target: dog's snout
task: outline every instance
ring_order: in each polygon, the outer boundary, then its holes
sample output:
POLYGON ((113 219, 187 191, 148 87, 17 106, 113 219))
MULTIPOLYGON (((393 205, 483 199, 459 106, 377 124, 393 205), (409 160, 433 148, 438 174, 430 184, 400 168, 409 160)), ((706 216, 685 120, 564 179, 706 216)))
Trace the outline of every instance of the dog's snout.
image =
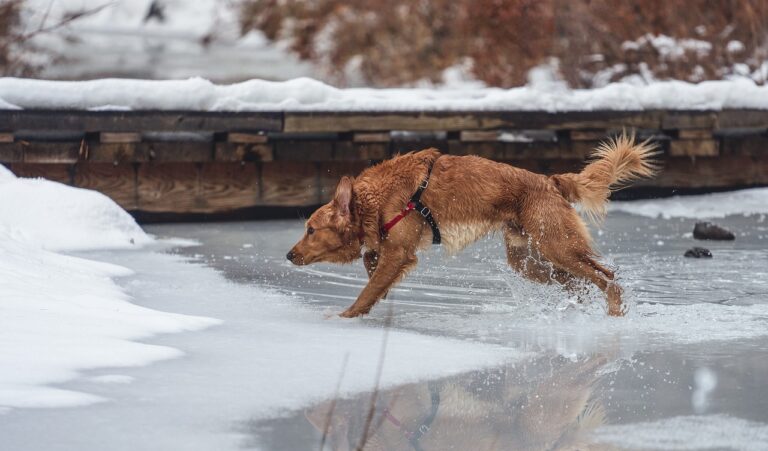
POLYGON ((296 256, 294 252, 293 251, 289 251, 286 255, 287 260, 292 261, 295 257, 296 256))

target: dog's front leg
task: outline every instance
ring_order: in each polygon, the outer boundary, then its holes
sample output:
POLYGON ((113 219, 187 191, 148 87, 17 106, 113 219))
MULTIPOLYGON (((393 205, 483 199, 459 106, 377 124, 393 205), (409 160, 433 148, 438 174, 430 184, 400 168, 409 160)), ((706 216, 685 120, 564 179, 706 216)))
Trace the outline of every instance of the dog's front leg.
POLYGON ((394 246, 388 246, 379 254, 372 272, 366 262, 366 267, 369 271, 370 280, 353 305, 340 315, 349 318, 369 313, 374 304, 380 300, 388 291, 396 283, 418 262, 414 254, 405 249, 394 246))
POLYGON ((378 262, 378 254, 375 250, 371 250, 364 253, 363 259, 364 265, 368 275, 369 279, 371 278, 373 274, 376 269, 378 262))

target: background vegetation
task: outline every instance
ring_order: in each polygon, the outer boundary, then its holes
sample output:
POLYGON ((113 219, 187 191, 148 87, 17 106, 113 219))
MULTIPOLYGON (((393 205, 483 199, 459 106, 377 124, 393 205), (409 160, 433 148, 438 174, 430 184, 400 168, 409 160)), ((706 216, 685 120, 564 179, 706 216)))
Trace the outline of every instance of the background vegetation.
POLYGON ((361 83, 376 86, 407 85, 426 80, 440 83, 446 68, 465 67, 474 78, 492 86, 508 87, 525 85, 530 69, 546 63, 572 87, 593 87, 629 77, 641 80, 676 79, 694 82, 724 78, 734 75, 750 77, 759 83, 765 83, 768 57, 768 0, 433 0, 429 1, 407 0, 244 0, 240 11, 242 32, 260 28, 269 39, 286 42, 302 58, 319 64, 340 83, 348 82, 352 76, 362 77, 361 83))

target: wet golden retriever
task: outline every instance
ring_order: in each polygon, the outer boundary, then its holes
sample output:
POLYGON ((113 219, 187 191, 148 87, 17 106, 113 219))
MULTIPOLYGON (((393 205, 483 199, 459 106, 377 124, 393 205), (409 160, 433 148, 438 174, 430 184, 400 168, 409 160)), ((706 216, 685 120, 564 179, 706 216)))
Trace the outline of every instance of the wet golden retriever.
POLYGON ((302 265, 318 262, 349 263, 362 257, 370 280, 356 300, 341 316, 352 317, 366 314, 417 262, 416 251, 432 242, 432 231, 424 217, 417 213, 408 214, 387 233, 382 233, 382 226, 400 213, 411 197, 433 169, 421 200, 431 211, 442 235, 442 243, 448 252, 456 252, 494 230, 503 232, 509 265, 528 279, 544 283, 557 282, 569 288, 577 281, 585 280, 598 286, 606 295, 609 315, 618 316, 625 314, 621 299, 622 290, 614 281, 614 273, 597 261, 588 230, 571 203, 580 203, 586 215, 599 220, 605 215, 608 197, 611 191, 634 180, 654 176, 656 169, 652 160, 656 150, 649 142, 636 143, 633 136, 623 134, 597 147, 590 163, 579 173, 569 173, 546 176, 476 156, 442 155, 437 149, 428 149, 395 157, 365 170, 357 178, 343 177, 339 182, 333 199, 313 213, 307 222, 305 234, 286 256, 293 264, 302 265))

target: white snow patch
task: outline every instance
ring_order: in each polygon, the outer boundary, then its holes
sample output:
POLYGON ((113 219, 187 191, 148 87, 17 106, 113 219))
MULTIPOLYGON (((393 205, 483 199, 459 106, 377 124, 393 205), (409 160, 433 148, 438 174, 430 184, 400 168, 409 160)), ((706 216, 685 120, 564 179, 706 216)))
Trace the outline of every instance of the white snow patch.
POLYGON ((52 249, 132 248, 152 241, 138 226, 128 214, 102 194, 40 179, 19 179, 0 165, 0 369, 0 407, 56 407, 88 404, 100 401, 100 397, 48 386, 74 379, 80 370, 103 367, 125 367, 143 365, 159 360, 179 356, 181 352, 172 348, 135 342, 155 334, 200 329, 218 323, 212 319, 159 312, 132 304, 129 297, 111 279, 129 275, 131 271, 124 267, 55 253, 52 249))
POLYGON ((705 416, 681 416, 662 419, 657 421, 605 426, 598 428, 593 437, 599 441, 628 449, 681 450, 726 449, 750 451, 765 450, 768 442, 768 425, 725 415, 709 415, 705 416))
POLYGON ((96 191, 72 187, 59 183, 42 179, 18 178, 0 164, 0 223, 10 227, 15 238, 51 250, 79 250, 113 248, 138 248, 153 241, 138 225, 133 218, 108 197, 96 191))
POLYGON ((763 214, 768 213, 768 188, 754 188, 729 192, 687 196, 675 196, 670 198, 633 201, 615 201, 610 204, 609 210, 613 212, 623 212, 652 218, 661 217, 667 219, 675 217, 692 218, 723 218, 730 215, 740 215, 763 214))
POLYGON ((90 381, 99 383, 108 384, 126 384, 131 383, 134 379, 133 377, 125 375, 102 375, 89 378, 90 381))
POLYGON ((487 88, 427 89, 382 89, 360 88, 338 89, 311 78, 301 78, 280 82, 255 79, 231 85, 218 85, 201 78, 156 81, 127 79, 105 79, 86 81, 53 81, 3 77, 0 81, 0 100, 27 109, 84 109, 101 108, 143 110, 242 111, 432 111, 480 110, 493 111, 505 110, 558 112, 563 111, 680 109, 685 110, 719 110, 727 108, 745 108, 768 109, 768 86, 760 86, 747 79, 708 81, 696 84, 679 81, 655 82, 647 86, 628 83, 613 83, 598 89, 552 89, 552 82, 510 89, 487 88))
POLYGON ((14 238, 14 233, 0 222, 0 352, 0 407, 57 407, 98 402, 100 397, 45 386, 73 379, 83 369, 103 367, 124 367, 144 365, 155 361, 179 356, 181 352, 172 348, 134 342, 155 334, 200 329, 215 324, 216 320, 160 312, 131 304, 130 298, 110 279, 131 274, 130 270, 119 266, 53 253, 14 238))

